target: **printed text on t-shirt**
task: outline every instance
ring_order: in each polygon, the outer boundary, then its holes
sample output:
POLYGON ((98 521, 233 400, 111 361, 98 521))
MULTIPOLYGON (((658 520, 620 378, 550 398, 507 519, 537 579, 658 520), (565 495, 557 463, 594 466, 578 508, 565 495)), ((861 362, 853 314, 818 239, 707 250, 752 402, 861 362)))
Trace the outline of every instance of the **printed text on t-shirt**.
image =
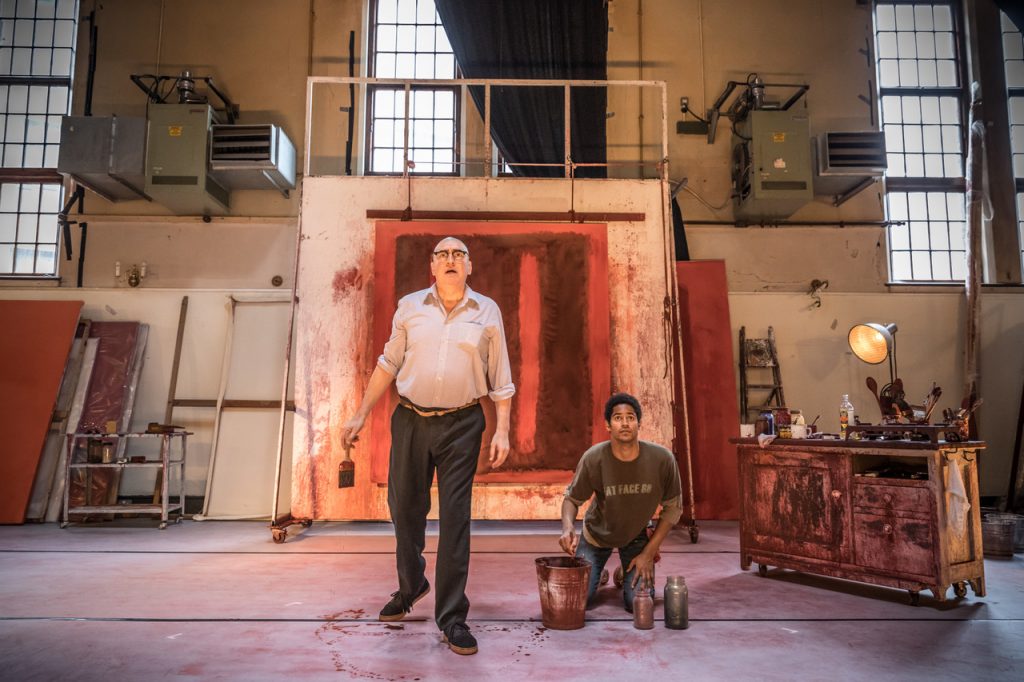
POLYGON ((606 497, 629 494, 647 494, 651 492, 653 485, 649 483, 635 483, 631 484, 617 484, 605 486, 605 493, 606 497))

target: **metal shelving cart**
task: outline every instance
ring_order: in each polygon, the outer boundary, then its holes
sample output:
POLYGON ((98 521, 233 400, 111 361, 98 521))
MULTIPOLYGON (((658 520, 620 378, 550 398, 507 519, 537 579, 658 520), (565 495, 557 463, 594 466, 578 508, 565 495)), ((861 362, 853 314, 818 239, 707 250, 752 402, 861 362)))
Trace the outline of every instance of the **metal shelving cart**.
MULTIPOLYGON (((114 433, 103 434, 91 433, 74 433, 67 436, 67 452, 61 528, 65 528, 69 523, 69 513, 122 514, 160 514, 160 530, 166 529, 170 512, 178 512, 174 522, 180 521, 184 511, 184 500, 185 494, 184 477, 187 447, 187 437, 193 433, 182 430, 164 432, 114 433), (92 470, 121 470, 135 468, 145 468, 158 469, 160 473, 160 504, 142 504, 92 505, 70 506, 71 471, 82 470, 88 473, 92 470), (160 438, 160 459, 132 462, 123 456, 127 438, 160 438), (87 452, 89 439, 99 441, 121 456, 115 461, 103 462, 75 461, 76 451, 87 452), (179 467, 177 503, 169 503, 170 471, 175 467, 179 467), (180 442, 180 459, 171 459, 170 452, 173 439, 180 442), (75 448, 83 441, 87 445, 83 448, 75 448)), ((89 500, 88 479, 87 475, 86 500, 89 500)))

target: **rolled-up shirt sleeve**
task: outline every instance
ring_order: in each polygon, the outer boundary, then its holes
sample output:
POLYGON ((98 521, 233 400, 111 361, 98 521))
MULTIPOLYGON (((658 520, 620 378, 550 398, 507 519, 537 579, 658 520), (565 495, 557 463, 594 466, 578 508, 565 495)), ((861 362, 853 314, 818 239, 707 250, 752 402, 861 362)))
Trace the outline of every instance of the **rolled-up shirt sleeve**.
POLYGON ((665 491, 665 497, 661 503, 662 507, 660 516, 674 526, 682 515, 682 490, 679 470, 675 459, 671 458, 664 470, 663 486, 665 491))
POLYGON ((396 311, 393 318, 391 335, 378 359, 377 365, 395 377, 404 363, 407 344, 407 335, 405 324, 403 307, 401 305, 396 311))
POLYGON ((682 514, 681 501, 681 496, 677 496, 662 502, 662 507, 660 517, 672 525, 675 525, 679 520, 682 514))
POLYGON ((567 487, 563 496, 571 501, 578 507, 584 505, 591 497, 596 492, 589 473, 586 455, 583 456, 578 464, 573 479, 567 487))
POLYGON ((487 395, 494 401, 501 401, 511 398, 515 393, 515 387, 512 381, 510 363, 502 317, 499 309, 495 306, 497 321, 490 336, 489 342, 487 370, 489 383, 491 388, 487 395))

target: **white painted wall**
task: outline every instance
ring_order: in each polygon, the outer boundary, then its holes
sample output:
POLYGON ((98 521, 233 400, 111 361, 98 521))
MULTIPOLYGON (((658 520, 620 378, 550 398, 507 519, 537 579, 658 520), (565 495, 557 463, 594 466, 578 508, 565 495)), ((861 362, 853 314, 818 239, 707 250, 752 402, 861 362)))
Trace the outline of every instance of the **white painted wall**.
MULTIPOLYGON (((182 296, 190 297, 176 392, 178 398, 217 399, 224 363, 224 348, 230 313, 229 304, 232 294, 240 299, 288 298, 279 291, 235 291, 192 289, 162 290, 68 289, 24 289, 2 288, 0 298, 23 300, 84 300, 81 318, 97 321, 138 321, 151 326, 130 427, 131 431, 142 431, 149 422, 164 422, 182 296)), ((226 410, 219 442, 218 476, 211 514, 270 514, 273 483, 266 470, 272 472, 276 455, 278 410, 226 410)), ((244 305, 235 332, 226 398, 280 400, 288 308, 286 304, 244 305)), ((186 473, 186 494, 204 494, 215 415, 214 408, 175 408, 172 422, 196 433, 189 437, 186 473)), ((152 493, 152 472, 126 471, 120 488, 123 495, 152 493)), ((157 457, 158 447, 154 439, 130 439, 127 453, 157 457)), ((286 463, 290 461, 290 431, 285 441, 286 463)))
MULTIPOLYGON (((943 407, 959 407, 963 392, 963 361, 965 306, 962 294, 953 292, 872 294, 824 292, 821 307, 812 307, 813 299, 804 294, 758 292, 730 294, 730 311, 734 337, 734 355, 738 366, 738 331, 744 325, 748 338, 766 336, 769 324, 775 328, 787 406, 801 408, 809 421, 820 413, 819 427, 832 433, 838 430, 838 406, 842 393, 847 393, 864 421, 878 423, 880 414, 864 380, 874 375, 880 387, 888 382, 888 364, 873 366, 858 361, 847 345, 847 335, 851 327, 862 322, 898 323, 896 339, 898 371, 905 384, 908 402, 920 405, 934 381, 944 390, 932 421, 940 421, 943 407)), ((980 483, 982 495, 1006 495, 1017 415, 1024 378, 1024 295, 988 290, 982 297, 980 393, 984 400, 979 416, 980 435, 989 444, 980 466, 980 483)))

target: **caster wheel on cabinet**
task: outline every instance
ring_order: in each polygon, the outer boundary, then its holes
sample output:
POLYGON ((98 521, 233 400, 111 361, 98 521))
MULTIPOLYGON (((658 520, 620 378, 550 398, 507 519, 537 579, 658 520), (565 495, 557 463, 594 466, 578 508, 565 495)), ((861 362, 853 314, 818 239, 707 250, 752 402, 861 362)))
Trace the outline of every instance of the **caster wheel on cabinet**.
POLYGON ((699 539, 699 529, 696 525, 689 527, 689 533, 691 544, 696 544, 699 539))
POLYGON ((909 590, 910 600, 910 604, 913 606, 919 606, 920 602, 920 593, 917 591, 909 590))
POLYGON ((964 580, 953 584, 954 593, 957 598, 962 598, 966 597, 967 593, 967 584, 964 580))
POLYGON ((277 544, 281 544, 285 542, 287 535, 287 531, 283 529, 276 529, 272 529, 272 534, 273 542, 277 544))
POLYGON ((766 577, 768 570, 768 566, 764 564, 759 563, 757 569, 758 575, 762 577, 766 577))

